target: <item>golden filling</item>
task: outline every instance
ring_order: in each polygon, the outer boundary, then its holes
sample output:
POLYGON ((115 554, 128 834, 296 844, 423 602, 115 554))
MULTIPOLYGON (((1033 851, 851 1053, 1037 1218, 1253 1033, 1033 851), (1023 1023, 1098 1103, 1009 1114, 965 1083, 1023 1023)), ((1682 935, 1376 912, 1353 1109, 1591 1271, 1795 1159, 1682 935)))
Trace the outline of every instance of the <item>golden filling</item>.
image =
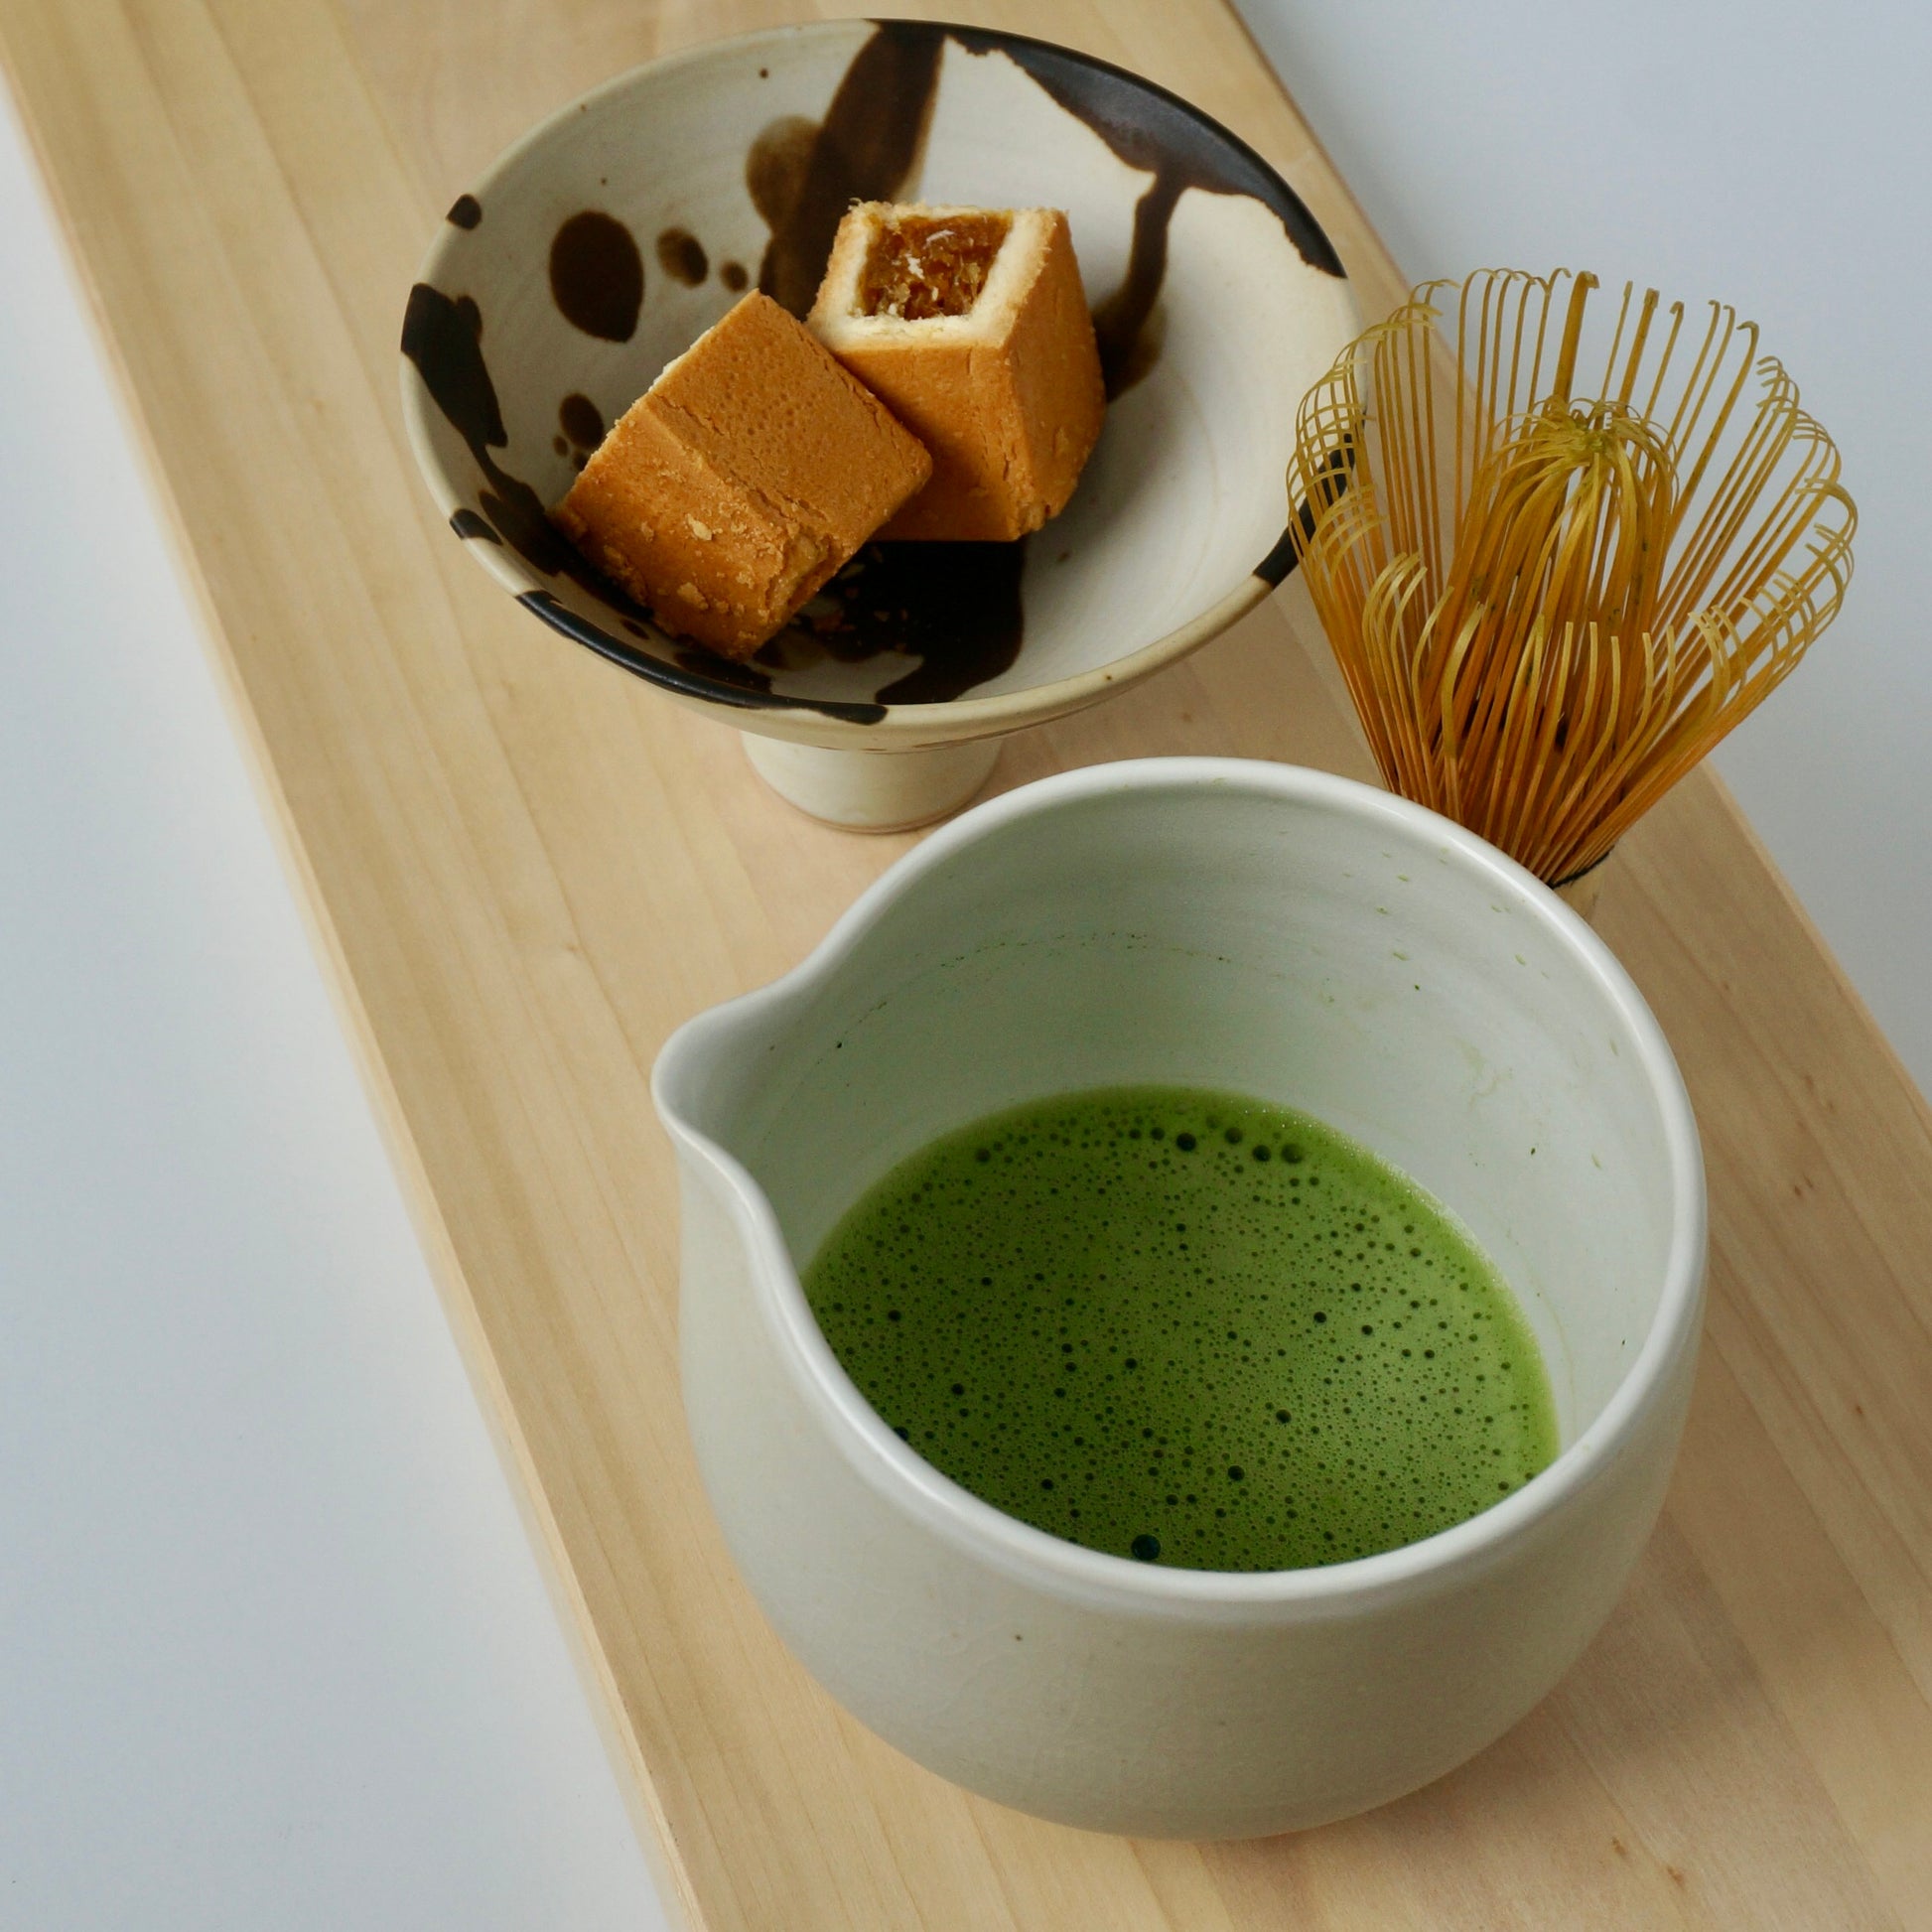
POLYGON ((902 215, 882 223, 868 254, 858 285, 858 313, 863 316, 887 316, 912 321, 968 314, 976 303, 1009 232, 1010 220, 1006 214, 978 212, 946 217, 902 215))

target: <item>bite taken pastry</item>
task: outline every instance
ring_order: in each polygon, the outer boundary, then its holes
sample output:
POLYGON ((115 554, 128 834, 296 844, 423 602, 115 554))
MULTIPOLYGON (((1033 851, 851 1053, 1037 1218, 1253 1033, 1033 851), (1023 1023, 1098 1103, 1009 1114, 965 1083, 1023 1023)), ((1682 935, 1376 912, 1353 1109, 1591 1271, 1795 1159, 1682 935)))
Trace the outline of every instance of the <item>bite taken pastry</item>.
POLYGON ((816 336, 930 450, 932 479, 879 534, 884 539, 1011 540, 1037 528, 1066 505, 1100 431, 1106 401, 1095 338, 1065 215, 1056 209, 998 210, 874 203, 853 206, 841 222, 809 323, 816 336))
POLYGON ((927 480, 931 466, 925 450, 791 315, 755 291, 665 368, 651 387, 612 428, 552 516, 588 560, 651 610, 661 625, 735 661, 748 658, 788 621, 927 480))

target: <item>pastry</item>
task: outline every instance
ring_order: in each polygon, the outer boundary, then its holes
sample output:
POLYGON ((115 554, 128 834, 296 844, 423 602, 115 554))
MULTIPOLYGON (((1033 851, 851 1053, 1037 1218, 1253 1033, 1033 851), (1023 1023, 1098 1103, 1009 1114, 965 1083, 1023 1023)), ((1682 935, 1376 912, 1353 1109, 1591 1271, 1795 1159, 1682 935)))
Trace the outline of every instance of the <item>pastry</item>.
POLYGON ((872 203, 855 205, 843 217, 809 322, 818 339, 930 450, 932 480, 879 534, 891 539, 1003 540, 1035 530, 1066 505, 1099 433, 1106 402, 1094 334, 1065 215, 1054 209, 999 210, 872 203))
POLYGON ((593 564, 651 610, 660 624, 736 661, 750 657, 926 482, 932 467, 923 447, 799 322, 763 295, 754 291, 661 372, 647 393, 618 421, 553 513, 555 522, 593 564))

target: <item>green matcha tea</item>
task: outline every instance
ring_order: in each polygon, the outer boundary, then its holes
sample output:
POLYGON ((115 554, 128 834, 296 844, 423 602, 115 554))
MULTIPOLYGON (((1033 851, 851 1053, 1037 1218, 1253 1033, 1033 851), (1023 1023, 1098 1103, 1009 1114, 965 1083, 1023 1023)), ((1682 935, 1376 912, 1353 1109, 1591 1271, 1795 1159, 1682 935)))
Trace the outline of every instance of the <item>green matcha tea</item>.
POLYGON ((931 1144, 879 1181, 836 1226, 805 1275, 806 1294, 830 1345, 873 1407, 931 1464, 1000 1510, 1091 1549, 1201 1570, 1259 1571, 1328 1564, 1408 1544, 1478 1513, 1543 1469, 1557 1451, 1553 1407, 1539 1351, 1504 1282, 1439 1203, 1388 1165, 1312 1118, 1228 1093, 1134 1087, 1068 1095, 992 1117, 931 1144))

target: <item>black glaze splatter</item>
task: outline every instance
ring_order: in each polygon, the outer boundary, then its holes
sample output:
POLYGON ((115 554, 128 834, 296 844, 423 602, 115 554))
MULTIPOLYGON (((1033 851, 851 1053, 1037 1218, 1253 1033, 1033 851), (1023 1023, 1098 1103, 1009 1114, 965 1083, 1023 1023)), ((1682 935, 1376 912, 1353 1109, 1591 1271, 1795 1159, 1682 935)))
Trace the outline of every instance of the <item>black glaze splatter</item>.
POLYGON ((746 154, 744 177, 749 197, 766 227, 775 233, 788 219, 802 188, 820 125, 801 115, 786 115, 767 123, 754 140, 746 154))
MULTIPOLYGON (((742 708, 808 710, 840 721, 860 725, 876 725, 886 716, 885 705, 875 702, 851 702, 785 697, 772 692, 760 673, 682 647, 675 663, 625 643, 567 607, 548 591, 525 591, 517 600, 556 630, 618 665, 656 684, 679 693, 742 708)), ((635 634, 653 636, 638 624, 635 634)))
POLYGON ((559 422, 569 443, 584 451, 595 451, 604 440, 606 427, 600 411, 589 397, 574 391, 563 399, 559 409, 559 422))
POLYGON ((919 666, 878 692, 881 703, 905 705, 949 702, 1003 674, 1016 662, 1024 637, 1023 576, 1028 539, 1003 543, 899 543, 878 546, 883 568, 863 584, 857 601, 883 599, 875 608, 891 608, 895 590, 901 599, 897 647, 921 655, 919 666))
POLYGON ((720 265, 719 279, 726 289, 735 293, 744 291, 749 283, 749 274, 743 265, 735 260, 728 260, 720 265))
POLYGON ((973 54, 1004 53, 1069 113, 1093 130, 1126 165, 1155 177, 1137 205, 1129 266, 1120 287, 1097 307, 1095 321, 1110 397, 1138 378, 1136 347, 1165 280, 1170 219, 1185 189, 1253 198, 1278 216, 1289 238, 1310 266, 1339 278, 1343 271, 1331 245, 1300 200, 1274 170, 1240 140, 1193 106, 1144 78, 1088 57, 1031 39, 956 27, 946 32, 973 54))
POLYGON ((769 694, 773 685, 770 675, 750 663, 722 659, 700 648, 681 645, 676 650, 677 661, 685 670, 716 678, 745 692, 769 694))
POLYGON ((1352 440, 1329 452, 1313 495, 1301 504, 1294 521, 1283 533, 1267 557, 1256 567, 1255 575, 1278 587, 1296 567, 1301 545, 1312 538, 1321 511, 1327 510, 1347 492, 1354 470, 1356 455, 1352 440))
POLYGON ((660 232, 655 239, 654 250, 660 269, 671 279, 686 287, 698 287, 708 278, 709 264, 706 252, 696 235, 681 227, 668 227, 660 232))
POLYGON ((451 224, 466 230, 473 230, 479 226, 483 217, 483 209, 479 200, 467 193, 460 196, 447 211, 446 218, 451 224))
POLYGON ((919 665, 877 692, 881 704, 904 705, 948 702, 1004 673, 1016 661, 1025 632, 1021 588, 1028 542, 1025 537, 1013 542, 901 542, 867 544, 794 622, 759 652, 759 661, 780 671, 798 671, 820 657, 854 663, 897 651, 921 658, 919 665))
POLYGON ((804 140, 795 121, 778 122, 760 134, 747 162, 747 183, 772 230, 760 267, 759 287, 796 317, 805 317, 816 294, 840 220, 853 201, 896 200, 913 173, 929 119, 946 30, 920 23, 890 21, 881 23, 854 58, 816 129, 804 140))
POLYGON ((458 536, 466 539, 484 540, 499 544, 501 540, 494 528, 480 514, 466 506, 458 508, 451 516, 451 526, 458 536))
POLYGON ((634 238, 624 224, 603 210, 585 209, 564 220, 554 236, 549 257, 549 279, 555 305, 568 321, 588 335, 617 343, 628 342, 636 329, 644 291, 643 263, 634 238))
POLYGON ((411 290, 401 338, 401 351, 416 368, 437 407, 465 442, 483 477, 485 485, 479 493, 483 514, 501 539, 544 575, 567 574, 604 597, 614 593, 552 525, 542 501, 527 483, 503 471, 491 452, 508 444, 499 404, 481 346, 482 319, 475 301, 466 296, 453 299, 424 283, 411 290))

